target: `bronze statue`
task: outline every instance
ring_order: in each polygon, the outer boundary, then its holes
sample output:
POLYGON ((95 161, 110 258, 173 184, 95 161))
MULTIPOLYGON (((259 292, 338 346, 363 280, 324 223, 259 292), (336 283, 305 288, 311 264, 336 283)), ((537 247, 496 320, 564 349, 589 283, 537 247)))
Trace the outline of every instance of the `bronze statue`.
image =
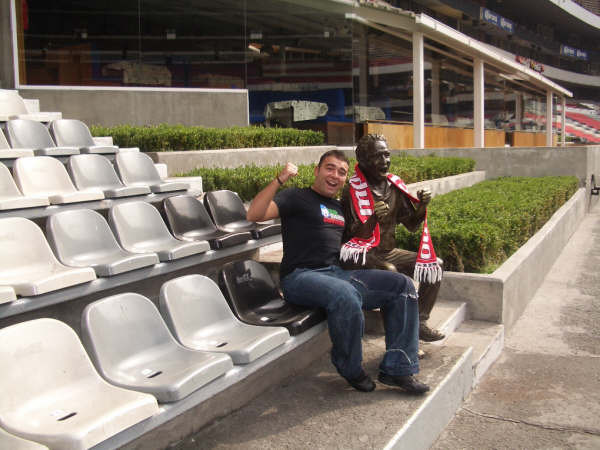
MULTIPOLYGON (((342 259, 346 259, 344 268, 374 268, 400 272, 413 278, 418 254, 411 251, 396 248, 395 231, 397 224, 402 223, 409 231, 414 232, 426 217, 426 209, 431 199, 431 193, 428 189, 418 190, 416 199, 410 195, 399 178, 389 174, 390 160, 390 153, 384 136, 369 134, 359 140, 356 150, 356 155, 362 184, 357 185, 359 178, 354 178, 344 188, 342 195, 342 204, 346 223, 343 242, 360 239, 367 247, 353 253, 351 258, 342 248, 342 259), (365 192, 357 192, 353 187, 365 187, 365 181, 372 196, 373 205, 369 205, 365 192), (397 189, 397 179, 402 186, 397 189)), ((426 265, 433 275, 421 277, 418 294, 419 302, 419 338, 424 341, 436 341, 444 338, 443 334, 427 325, 427 321, 436 301, 441 282, 442 268, 442 260, 436 257, 431 245, 433 261, 426 265)), ((430 240, 426 225, 420 246, 425 246, 424 253, 428 252, 430 240)), ((423 254, 420 247, 419 257, 423 254)))

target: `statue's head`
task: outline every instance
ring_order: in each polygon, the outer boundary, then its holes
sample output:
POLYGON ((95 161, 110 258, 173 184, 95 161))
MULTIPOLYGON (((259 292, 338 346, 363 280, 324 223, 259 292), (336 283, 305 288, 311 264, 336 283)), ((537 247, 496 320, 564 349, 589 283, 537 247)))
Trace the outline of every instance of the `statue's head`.
POLYGON ((360 168, 367 180, 373 182, 380 181, 386 178, 389 171, 390 163, 390 152, 387 146, 387 141, 383 135, 375 134, 369 134, 362 137, 358 142, 355 153, 360 168))

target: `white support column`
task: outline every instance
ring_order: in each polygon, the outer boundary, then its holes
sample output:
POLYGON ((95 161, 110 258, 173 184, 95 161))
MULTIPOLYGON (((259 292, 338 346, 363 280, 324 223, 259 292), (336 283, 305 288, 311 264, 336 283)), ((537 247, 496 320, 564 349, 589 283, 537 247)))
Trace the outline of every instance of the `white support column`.
POLYGON ((369 77, 368 54, 368 30, 366 26, 362 25, 358 25, 359 33, 358 32, 359 38, 359 106, 368 106, 368 85, 369 77))
POLYGON ((552 91, 547 91, 546 100, 546 146, 551 147, 553 144, 552 139, 553 123, 552 118, 553 120, 553 98, 552 91))
POLYGON ((561 100, 562 109, 561 114, 561 145, 564 146, 566 145, 566 97, 563 96, 561 100))
POLYGON ((485 146, 484 137, 484 68, 482 59, 478 58, 474 60, 473 68, 474 88, 474 105, 473 109, 474 119, 474 147, 478 148, 482 148, 485 146))
POLYGON ((519 92, 515 92, 515 129, 516 131, 520 131, 522 127, 522 113, 523 99, 523 95, 519 92))
POLYGON ((424 100, 424 42, 423 33, 419 32, 415 32, 412 36, 413 76, 413 147, 421 149, 424 148, 424 113, 425 109, 424 100))

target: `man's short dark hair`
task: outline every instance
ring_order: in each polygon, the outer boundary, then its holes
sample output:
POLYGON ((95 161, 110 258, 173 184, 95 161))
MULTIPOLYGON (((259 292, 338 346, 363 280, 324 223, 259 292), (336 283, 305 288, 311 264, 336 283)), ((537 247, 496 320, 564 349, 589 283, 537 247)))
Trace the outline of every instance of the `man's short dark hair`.
POLYGON ((376 142, 382 141, 387 144, 387 140, 383 135, 379 134, 368 134, 362 137, 361 137, 357 144, 357 146, 355 151, 356 157, 359 160, 364 159, 368 151, 373 149, 376 142))
POLYGON ((317 166, 320 167, 324 160, 329 157, 332 156, 339 160, 343 161, 344 162, 349 165, 349 160, 343 151, 336 149, 332 149, 322 154, 320 158, 317 166))

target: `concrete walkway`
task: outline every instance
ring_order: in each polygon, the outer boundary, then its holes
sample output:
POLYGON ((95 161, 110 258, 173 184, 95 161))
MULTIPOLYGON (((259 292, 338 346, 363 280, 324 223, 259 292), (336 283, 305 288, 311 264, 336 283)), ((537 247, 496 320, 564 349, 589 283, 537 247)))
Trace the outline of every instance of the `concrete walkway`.
POLYGON ((432 447, 437 450, 462 449, 483 449, 600 448, 600 206, 596 206, 586 217, 563 251, 522 316, 507 334, 503 353, 460 409, 432 447))

